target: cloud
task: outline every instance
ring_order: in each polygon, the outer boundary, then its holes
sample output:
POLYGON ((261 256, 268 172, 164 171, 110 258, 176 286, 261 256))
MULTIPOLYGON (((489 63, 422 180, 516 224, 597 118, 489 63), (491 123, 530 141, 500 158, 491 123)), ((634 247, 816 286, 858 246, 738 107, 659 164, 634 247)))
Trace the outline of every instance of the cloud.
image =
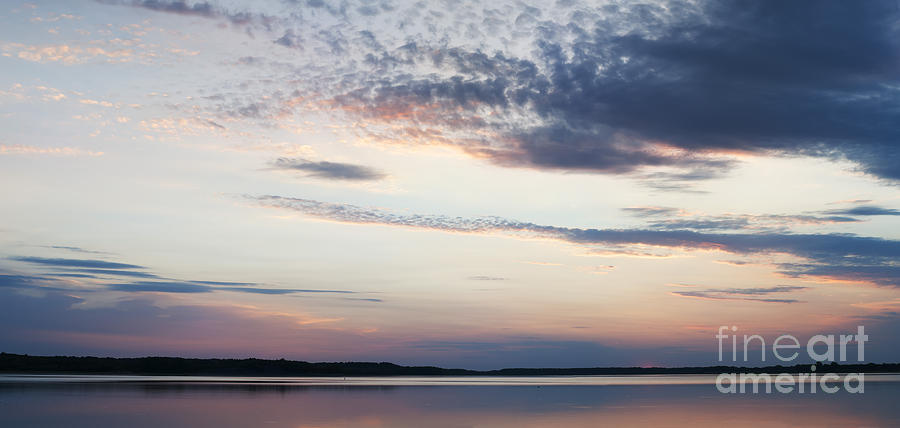
POLYGON ((807 289, 807 287, 795 286, 775 286, 773 287, 739 288, 721 289, 694 290, 686 291, 673 291, 668 294, 677 295, 675 296, 715 300, 732 300, 753 301, 769 303, 801 303, 801 300, 782 298, 758 297, 778 293, 788 293, 807 289))
POLYGON ((222 104, 210 107, 212 113, 233 119, 277 122, 304 108, 347 115, 371 141, 396 144, 447 145, 500 166, 629 175, 656 189, 686 191, 697 182, 727 175, 742 155, 811 156, 854 161, 865 173, 891 180, 900 179, 900 159, 894 147, 900 132, 893 124, 900 119, 900 79, 895 71, 900 55, 897 21, 900 14, 892 0, 872 0, 856 6, 837 0, 823 2, 766 0, 749 4, 737 0, 684 2, 676 0, 650 4, 622 2, 594 7, 572 3, 560 14, 518 4, 503 8, 514 14, 484 7, 461 7, 466 13, 451 13, 436 6, 418 4, 400 5, 348 2, 286 2, 287 14, 229 10, 217 3, 151 0, 113 2, 159 12, 224 20, 263 29, 275 44, 304 50, 304 55, 328 66, 292 67, 299 77, 267 93, 222 94, 222 104), (416 23, 396 26, 402 20, 416 23))
POLYGON ((188 282, 168 281, 139 281, 137 282, 111 284, 105 285, 108 289, 116 291, 137 292, 153 292, 176 293, 205 293, 214 291, 213 287, 188 282))
MULTIPOLYGON (((368 51, 371 69, 357 68, 357 88, 332 98, 333 106, 367 121, 389 125, 382 129, 366 128, 386 140, 413 141, 422 129, 434 129, 437 140, 503 166, 629 174, 666 167, 675 170, 659 173, 675 179, 674 187, 723 175, 735 164, 731 154, 798 155, 848 159, 859 164, 861 170, 878 177, 900 180, 900 159, 895 148, 900 132, 893 123, 900 122, 900 78, 895 71, 900 58, 900 40, 896 23, 900 14, 894 1, 873 1, 860 5, 837 1, 773 1, 748 2, 736 1, 665 2, 658 4, 616 3, 598 9, 582 8, 579 16, 592 18, 537 22, 530 33, 532 55, 502 51, 487 53, 476 49, 451 46, 464 41, 437 34, 410 49, 386 52, 375 47, 368 51), (401 58, 412 58, 412 66, 405 66, 401 58)), ((483 24, 485 18, 474 11, 470 22, 483 24)), ((389 34, 377 33, 373 37, 389 38, 389 34)))
POLYGON ((200 280, 198 281, 190 281, 190 282, 199 284, 212 285, 216 286, 220 285, 227 286, 254 286, 258 285, 257 283, 247 282, 242 282, 220 281, 214 281, 200 280))
MULTIPOLYGON (((17 58, 22 60, 40 63, 59 63, 69 66, 96 63, 116 64, 135 63, 149 64, 158 61, 163 58, 171 59, 195 55, 192 51, 164 47, 158 44, 142 42, 139 38, 126 38, 117 37, 112 38, 89 40, 72 40, 63 44, 26 44, 14 42, 0 44, 0 49, 4 56, 17 58)), ((46 87, 37 87, 44 92, 42 99, 46 101, 51 100, 59 101, 66 98, 65 94, 46 87)), ((94 100, 82 100, 86 105, 85 101, 94 101, 94 105, 106 107, 112 107, 106 103, 94 100)))
POLYGON ((37 289, 47 291, 69 291, 66 286, 56 279, 37 276, 14 274, 8 274, 0 272, 0 288, 20 289, 37 289))
POLYGON ((748 261, 738 260, 718 260, 717 262, 719 263, 731 265, 736 266, 743 266, 752 264, 752 263, 748 261))
MULTIPOLYGON (((39 275, 0 274, 0 287, 5 288, 30 289, 49 291, 67 291, 94 292, 100 290, 105 290, 134 293, 143 293, 147 292, 158 293, 192 294, 197 293, 230 292, 269 295, 309 294, 359 294, 354 291, 345 290, 313 289, 269 288, 256 287, 255 283, 224 282, 218 281, 191 281, 167 280, 151 274, 147 276, 137 275, 116 275, 120 276, 132 276, 161 279, 152 281, 138 281, 115 283, 93 283, 74 286, 58 280, 60 278, 97 279, 96 275, 76 273, 56 273, 52 272, 39 275)), ((366 298, 359 298, 355 300, 376 301, 366 298)))
POLYGON ((47 245, 43 248, 48 248, 65 250, 78 253, 97 254, 108 254, 103 252, 90 250, 75 246, 50 245, 47 245))
POLYGON ((266 288, 234 286, 233 283, 210 281, 136 281, 125 283, 108 284, 104 286, 111 290, 129 292, 150 292, 173 293, 208 293, 216 291, 223 291, 255 294, 276 295, 303 293, 348 294, 356 294, 352 291, 340 290, 266 288))
POLYGON ((231 11, 208 2, 195 2, 190 4, 183 0, 162 1, 158 0, 135 0, 129 1, 101 0, 102 3, 129 6, 159 12, 187 16, 193 16, 211 19, 224 19, 235 25, 244 25, 255 24, 267 29, 271 27, 277 19, 272 16, 256 13, 231 11))
POLYGON ((587 229, 543 225, 495 217, 466 218, 415 214, 397 214, 386 210, 323 202, 313 200, 266 195, 244 197, 263 206, 294 211, 315 217, 347 223, 383 225, 427 229, 446 232, 483 234, 498 233, 558 240, 574 244, 583 245, 602 251, 648 246, 684 250, 716 250, 736 254, 788 254, 808 260, 807 264, 780 264, 780 272, 795 276, 815 276, 848 280, 854 279, 889 286, 900 286, 900 268, 895 264, 900 255, 900 241, 846 234, 802 234, 767 232, 745 233, 718 233, 687 230, 631 229, 587 229))
POLYGON ((342 300, 359 301, 369 302, 376 303, 382 303, 384 299, 374 298, 345 298, 342 300))
POLYGON ((831 202, 828 203, 828 205, 849 204, 864 204, 873 202, 872 200, 868 199, 850 199, 846 200, 843 200, 831 202))
POLYGON ((753 301, 769 303, 801 303, 801 301, 794 299, 766 298, 736 297, 724 296, 713 293, 709 293, 701 291, 676 291, 669 294, 685 297, 714 300, 732 300, 753 301))
POLYGON ((482 281, 503 281, 508 279, 506 278, 481 275, 475 275, 477 276, 472 276, 468 277, 469 280, 482 281))
POLYGON ((294 31, 289 29, 285 31, 283 35, 279 38, 273 41, 275 44, 290 48, 302 48, 303 40, 301 36, 295 34, 294 31))
POLYGON ((341 290, 313 289, 282 289, 260 288, 223 287, 215 287, 214 290, 259 294, 270 294, 277 295, 284 294, 307 293, 315 294, 319 293, 326 294, 357 294, 353 291, 341 290))
POLYGON ((83 268, 81 269, 77 269, 77 272, 84 272, 92 274, 126 277, 149 278, 159 278, 156 274, 145 272, 126 270, 104 269, 99 269, 83 268))
POLYGON ((11 145, 0 144, 0 155, 44 155, 67 156, 89 156, 94 157, 103 155, 103 152, 86 151, 78 148, 68 147, 41 147, 22 145, 21 144, 11 145))
POLYGON ((337 180, 358 181, 366 181, 379 180, 385 177, 385 174, 375 169, 369 167, 353 164, 322 161, 310 161, 305 159, 295 158, 286 158, 282 157, 277 159, 271 163, 272 167, 283 170, 305 172, 308 176, 317 178, 337 180))
MULTIPOLYGON (((655 229, 682 230, 718 230, 722 231, 735 230, 754 230, 771 231, 788 230, 791 226, 802 225, 815 225, 841 223, 859 222, 860 220, 852 217, 833 215, 824 216, 802 215, 758 214, 759 215, 739 214, 707 215, 669 207, 626 207, 623 211, 636 217, 649 219, 648 226, 655 229)), ((837 212, 828 212, 828 214, 841 214, 837 212)))
POLYGON ((193 15, 205 17, 213 17, 218 15, 218 13, 209 2, 199 2, 189 5, 184 1, 169 1, 145 0, 143 1, 133 1, 131 5, 137 7, 163 12, 187 15, 193 15))
POLYGON ((796 277, 811 276, 823 277, 840 281, 865 282, 894 287, 900 286, 900 266, 896 262, 898 255, 886 255, 882 257, 872 258, 861 257, 857 259, 851 256, 847 257, 831 257, 823 258, 820 263, 783 263, 778 266, 783 274, 796 277))
POLYGON ((643 217, 668 216, 678 214, 681 210, 669 207, 660 207, 653 206, 649 207, 630 207, 622 208, 621 210, 632 215, 639 217, 643 217))
POLYGON ((131 270, 130 269, 147 269, 138 265, 90 259, 72 259, 21 256, 8 258, 12 260, 63 271, 64 272, 45 272, 35 275, 9 275, 0 273, 0 287, 23 288, 49 290, 90 292, 104 290, 135 293, 151 292, 156 293, 197 293, 230 292, 269 295, 309 294, 332 294, 345 295, 359 293, 348 290, 283 288, 272 288, 260 287, 260 283, 210 280, 181 280, 162 277, 154 273, 131 270), (126 280, 127 282, 108 283, 103 281, 86 281, 74 286, 72 282, 63 282, 58 278, 65 278, 98 280, 104 277, 135 278, 143 280, 126 280))
POLYGON ((39 279, 34 277, 25 275, 18 275, 0 274, 0 287, 5 288, 25 288, 34 286, 39 279))
POLYGON ((62 267, 94 268, 103 269, 143 269, 144 267, 136 265, 123 263, 111 262, 102 260, 88 259, 45 258, 39 257, 22 256, 20 257, 11 257, 8 259, 16 261, 47 266, 62 267))
POLYGON ((80 278, 97 278, 97 276, 89 274, 81 273, 46 273, 45 276, 56 277, 80 278))
POLYGON ((828 210, 826 213, 831 214, 843 215, 864 216, 900 216, 900 210, 872 205, 863 205, 845 209, 828 210))
POLYGON ((808 289, 808 287, 798 286, 783 286, 743 288, 717 289, 711 289, 705 291, 734 295, 765 295, 775 293, 784 293, 808 289))

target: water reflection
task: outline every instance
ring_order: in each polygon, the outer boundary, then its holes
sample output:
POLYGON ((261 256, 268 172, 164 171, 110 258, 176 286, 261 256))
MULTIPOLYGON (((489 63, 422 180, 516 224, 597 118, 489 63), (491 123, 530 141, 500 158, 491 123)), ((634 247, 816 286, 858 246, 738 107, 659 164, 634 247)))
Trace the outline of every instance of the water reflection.
POLYGON ((527 427, 565 426, 570 427, 623 426, 695 427, 708 426, 748 427, 753 426, 900 426, 900 411, 894 403, 900 392, 900 383, 888 381, 867 382, 865 394, 766 394, 722 395, 709 383, 662 382, 658 383, 598 385, 585 381, 565 385, 553 384, 409 386, 384 384, 348 385, 309 385, 291 383, 180 382, 175 380, 150 382, 25 382, 0 380, 0 427, 45 426, 87 427, 107 426, 152 427, 236 427, 259 426, 286 427, 527 427))

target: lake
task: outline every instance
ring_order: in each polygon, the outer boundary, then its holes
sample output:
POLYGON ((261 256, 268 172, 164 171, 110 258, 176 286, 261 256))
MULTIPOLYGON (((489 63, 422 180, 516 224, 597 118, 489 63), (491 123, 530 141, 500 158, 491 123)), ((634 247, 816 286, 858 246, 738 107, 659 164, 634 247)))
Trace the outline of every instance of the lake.
POLYGON ((842 390, 832 394, 821 393, 722 394, 715 388, 715 376, 701 375, 528 377, 401 377, 379 378, 303 378, 104 376, 46 376, 0 375, 0 427, 295 427, 548 427, 644 426, 665 427, 754 427, 758 426, 793 427, 900 427, 900 376, 867 374, 864 394, 852 394, 842 390))

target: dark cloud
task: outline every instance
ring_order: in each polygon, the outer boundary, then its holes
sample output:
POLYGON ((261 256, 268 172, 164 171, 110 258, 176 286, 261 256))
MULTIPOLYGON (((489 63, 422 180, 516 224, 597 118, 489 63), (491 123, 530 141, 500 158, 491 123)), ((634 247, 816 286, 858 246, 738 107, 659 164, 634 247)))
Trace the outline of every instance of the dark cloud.
MULTIPOLYGON (((416 60, 423 67, 406 73, 377 74, 363 81, 359 89, 335 98, 337 105, 367 117, 381 117, 386 123, 409 122, 409 133, 428 127, 440 128, 449 143, 501 165, 628 174, 647 167, 673 167, 668 188, 679 189, 689 182, 720 176, 732 165, 722 154, 736 152, 801 155, 848 159, 857 162, 864 172, 887 179, 900 179, 900 129, 893 124, 900 122, 900 36, 897 25, 900 15, 895 1, 872 1, 859 4, 840 1, 730 1, 701 1, 695 5, 674 1, 656 5, 609 5, 600 13, 586 13, 582 16, 601 16, 594 22, 540 22, 536 25, 535 56, 520 58, 501 52, 491 54, 436 46, 416 60), (448 72, 439 75, 429 72, 435 66, 448 72)), ((408 139, 411 135, 385 134, 386 139, 408 139)), ((664 180, 654 181, 664 189, 664 180)))
POLYGON ((210 3, 204 2, 198 2, 190 5, 186 2, 182 0, 169 1, 149 0, 132 1, 130 5, 156 11, 186 15, 193 15, 205 17, 216 17, 219 13, 210 3))
POLYGON ((761 230, 788 230, 791 226, 802 225, 813 225, 858 222, 857 218, 838 216, 782 215, 722 215, 720 216, 698 216, 691 218, 672 218, 650 222, 649 226, 656 229, 683 230, 744 230, 748 229, 761 230))
POLYGON ((47 248, 67 250, 72 252, 92 254, 108 254, 103 252, 99 251, 88 250, 80 247, 72 246, 52 245, 42 246, 47 248))
POLYGON ((116 291, 137 292, 152 292, 175 293, 205 293, 214 291, 215 289, 209 286, 187 282, 173 281, 140 281, 136 282, 111 284, 105 285, 108 289, 116 291))
POLYGON ((872 205, 864 205, 845 209, 829 210, 825 212, 829 214, 862 216, 900 216, 900 210, 872 205))
POLYGON ((61 267, 95 268, 102 269, 143 269, 143 266, 92 259, 77 259, 55 258, 29 257, 10 257, 11 260, 48 266, 61 267))
POLYGON ((379 8, 376 7, 371 5, 364 5, 366 6, 361 6, 357 8, 357 12, 361 15, 366 16, 372 16, 376 15, 380 12, 379 8))
POLYGON ((659 190, 691 191, 696 182, 724 176, 736 162, 731 153, 820 157, 852 160, 866 173, 892 180, 900 179, 900 151, 896 150, 900 118, 900 39, 897 24, 900 12, 893 0, 871 0, 858 5, 838 0, 813 1, 673 0, 656 4, 622 2, 595 8, 576 4, 563 23, 548 19, 539 9, 521 5, 508 12, 479 7, 458 15, 423 3, 396 9, 389 3, 363 2, 285 1, 291 12, 278 17, 252 12, 236 12, 209 2, 139 0, 119 3, 161 12, 221 19, 265 29, 275 44, 306 50, 328 65, 294 70, 302 75, 289 86, 264 97, 229 96, 232 101, 216 107, 219 114, 270 124, 296 111, 296 97, 279 97, 296 90, 338 112, 366 120, 362 131, 381 141, 449 145, 498 165, 630 175, 659 190), (418 20, 428 29, 421 33, 409 26, 358 25, 354 20, 418 20), (515 34, 525 49, 508 49, 508 34, 515 34))
POLYGON ((97 276, 89 274, 77 273, 48 273, 44 276, 57 277, 80 278, 97 278, 97 276))
POLYGON ((626 249, 634 245, 693 250, 717 250, 737 254, 789 254, 809 260, 809 264, 781 264, 781 272, 797 276, 818 276, 851 280, 855 279, 890 286, 900 286, 900 269, 895 264, 900 255, 900 241, 846 234, 802 234, 767 232, 745 233, 720 233, 689 230, 627 229, 588 229, 551 226, 494 217, 463 218, 434 215, 398 214, 385 210, 278 196, 246 196, 264 206, 286 209, 321 218, 350 223, 387 225, 467 233, 485 233, 500 232, 553 239, 603 249, 626 249))
POLYGON ((744 297, 737 297, 715 293, 712 293, 704 291, 674 291, 669 294, 686 297, 715 300, 729 300, 752 301, 770 303, 802 303, 801 301, 794 299, 770 298, 744 297))
POLYGON ((95 269, 83 268, 81 269, 77 269, 78 272, 84 272, 93 274, 124 277, 147 278, 159 278, 156 274, 145 272, 126 270, 102 269, 95 269))
POLYGON ((749 228, 752 222, 747 218, 716 218, 714 219, 697 219, 675 220, 669 220, 651 223, 651 227, 675 230, 691 229, 694 230, 736 230, 749 228))
POLYGON ((310 161, 305 159, 295 158, 279 158, 271 163, 273 168, 285 170, 305 172, 309 176, 319 178, 336 180, 363 181, 379 180, 385 177, 385 174, 375 169, 365 166, 352 164, 322 161, 310 161))
POLYGON ((376 303, 382 303, 384 299, 374 298, 345 298, 342 300, 360 301, 376 303))
POLYGON ((743 266, 751 264, 751 262, 740 260, 718 260, 718 262, 731 265, 739 266, 743 266))
POLYGON ((246 56, 238 58, 235 62, 235 64, 244 65, 258 65, 266 62, 265 58, 254 56, 246 56))
POLYGON ((238 283, 226 283, 211 281, 137 281, 125 283, 108 284, 104 286, 111 290, 129 292, 150 292, 173 293, 208 293, 218 291, 223 291, 256 294, 277 295, 304 293, 347 294, 356 294, 352 291, 338 290, 304 289, 288 289, 226 286, 222 286, 217 284, 240 284, 238 283))
POLYGON ((355 291, 324 289, 268 288, 259 287, 260 283, 207 280, 181 280, 164 278, 152 273, 117 269, 144 268, 136 265, 95 260, 57 259, 34 257, 13 257, 12 260, 27 262, 57 270, 65 269, 65 272, 46 272, 35 275, 4 274, 0 270, 0 287, 66 291, 77 290, 81 292, 108 290, 126 292, 189 293, 234 292, 243 293, 273 295, 302 294, 358 294, 355 291), (109 276, 116 277, 150 279, 154 280, 140 280, 108 284, 95 281, 84 282, 74 286, 72 281, 64 282, 61 278, 74 278, 91 280, 109 276), (81 266, 97 266, 97 268, 81 266))
POLYGON ((241 282, 219 281, 214 281, 201 280, 197 281, 188 281, 190 282, 200 284, 218 286, 254 286, 258 285, 257 283, 247 282, 241 282))
POLYGON ((241 12, 231 11, 209 2, 204 1, 191 3, 181 0, 164 1, 160 0, 98 0, 102 3, 135 7, 165 13, 214 19, 223 19, 235 25, 244 25, 255 24, 268 30, 277 19, 272 16, 247 12, 241 12))
POLYGON ((282 289, 260 288, 225 287, 215 287, 214 290, 259 294, 270 294, 275 295, 301 293, 310 293, 317 294, 315 293, 332 294, 355 294, 356 292, 344 290, 334 290, 312 289, 282 289))
POLYGON ((896 262, 898 255, 886 255, 882 257, 835 257, 823 258, 822 263, 784 263, 779 265, 780 271, 784 274, 797 277, 808 276, 818 276, 854 282, 859 281, 894 287, 900 286, 900 266, 896 262))
POLYGON ((677 296, 717 300, 734 300, 755 301, 769 303, 801 303, 801 301, 796 299, 764 297, 759 297, 777 293, 790 293, 807 289, 807 287, 795 286, 774 286, 772 287, 738 288, 674 291, 669 293, 677 296))
POLYGON ((24 275, 20 275, 0 274, 0 287, 5 288, 23 288, 35 286, 39 279, 31 276, 24 275))
POLYGON ((274 43, 285 47, 294 48, 301 48, 303 40, 300 36, 295 34, 294 31, 289 29, 290 30, 286 30, 282 36, 274 41, 274 43))
POLYGON ((216 128, 223 130, 227 129, 226 128, 220 124, 211 120, 205 120, 205 123, 216 128))
MULTIPOLYGON (((67 291, 70 289, 58 280, 51 278, 47 278, 39 276, 0 273, 0 288, 23 289, 31 289, 47 291, 67 291)), ((91 291, 89 290, 79 290, 82 291, 91 291)))
POLYGON ((705 215, 668 207, 628 207, 621 210, 636 217, 649 219, 647 225, 654 229, 715 231, 744 230, 776 231, 787 230, 792 226, 801 225, 814 225, 856 222, 861 220, 851 217, 832 215, 825 216, 803 215, 788 215, 766 214, 753 215, 741 214, 705 215))
POLYGON ((620 209, 623 211, 632 215, 639 217, 670 216, 679 213, 679 209, 668 207, 628 207, 620 209))
POLYGON ((809 287, 797 286, 789 286, 781 285, 783 286, 764 287, 742 288, 714 289, 710 289, 705 291, 724 294, 737 295, 765 295, 775 293, 784 293, 798 291, 807 289, 809 287))

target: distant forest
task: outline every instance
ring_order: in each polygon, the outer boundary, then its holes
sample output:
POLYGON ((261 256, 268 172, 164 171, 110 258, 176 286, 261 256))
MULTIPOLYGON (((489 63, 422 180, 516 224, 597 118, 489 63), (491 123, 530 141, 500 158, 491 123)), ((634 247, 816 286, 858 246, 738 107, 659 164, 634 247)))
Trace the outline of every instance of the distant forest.
MULTIPOLYGON (((246 359, 203 359, 164 357, 120 358, 56 356, 35 356, 5 353, 0 353, 0 373, 55 374, 187 375, 244 376, 315 376, 328 377, 351 376, 563 376, 586 375, 624 375, 753 373, 806 373, 810 371, 810 365, 754 367, 750 368, 727 366, 669 368, 659 367, 530 368, 511 368, 484 371, 460 369, 448 369, 430 366, 403 366, 385 362, 320 362, 316 363, 286 360, 246 359)), ((818 366, 817 373, 850 373, 854 372, 875 373, 900 372, 900 364, 841 364, 831 363, 818 366)))

